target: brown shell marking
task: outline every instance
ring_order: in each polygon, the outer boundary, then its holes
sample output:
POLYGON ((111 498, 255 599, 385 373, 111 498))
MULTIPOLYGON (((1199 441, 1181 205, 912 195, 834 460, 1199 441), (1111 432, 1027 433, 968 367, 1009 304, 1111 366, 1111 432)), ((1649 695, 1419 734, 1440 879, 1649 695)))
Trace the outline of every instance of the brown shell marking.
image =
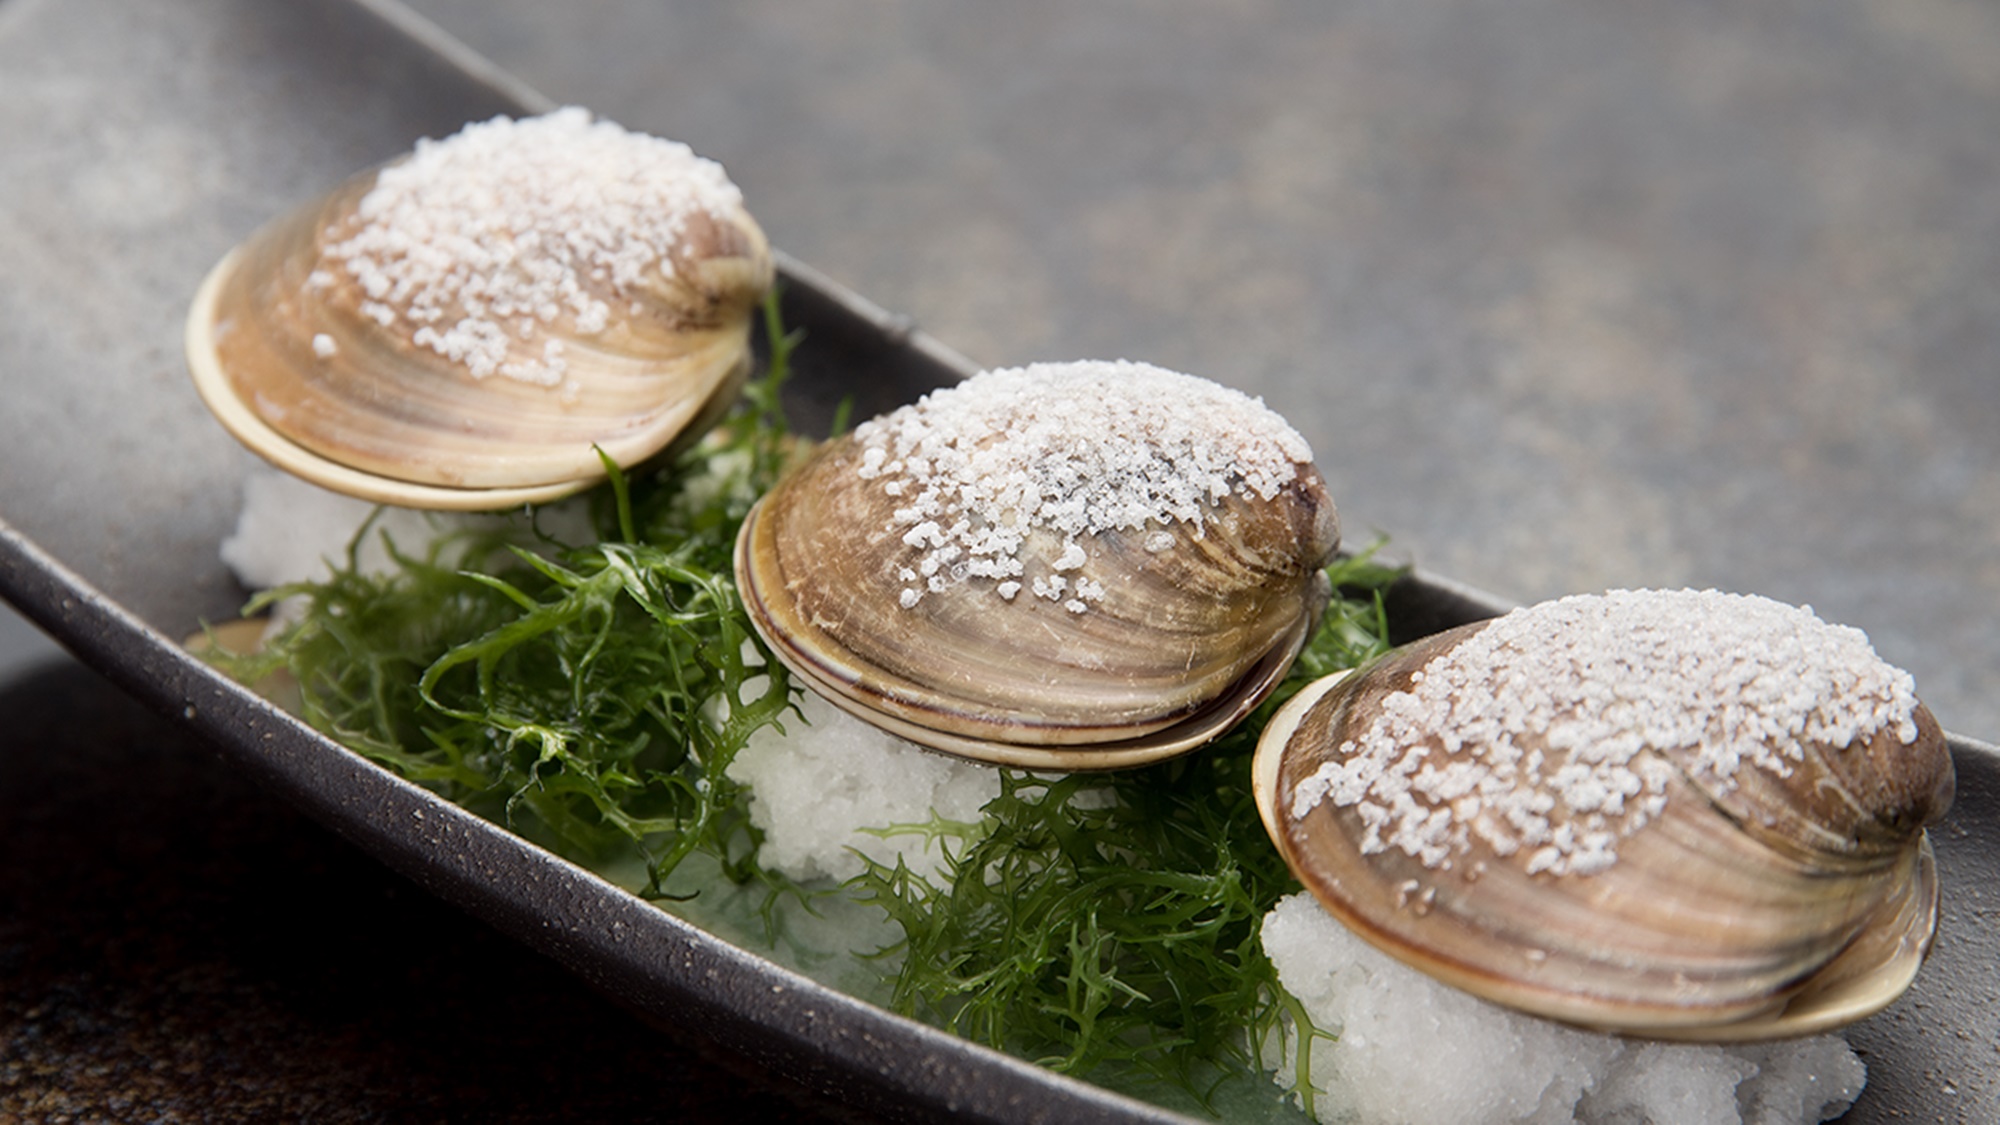
POLYGON ((683 217, 681 238, 661 268, 634 284, 581 275, 584 293, 614 310, 605 326, 586 332, 567 308, 505 345, 511 363, 540 361, 553 345, 570 374, 553 384, 470 372, 463 363, 415 341, 408 321, 386 327, 365 311, 370 299, 354 275, 333 265, 333 252, 360 229, 359 207, 380 174, 373 169, 264 228, 212 270, 189 315, 187 354, 198 388, 227 429, 277 466, 338 491, 415 507, 492 508, 567 494, 603 478, 597 447, 629 467, 701 432, 731 405, 748 372, 751 313, 773 280, 774 268, 762 231, 741 208, 724 219, 696 207, 683 217))
POLYGON ((962 575, 911 591, 925 549, 894 515, 907 500, 863 469, 863 444, 852 434, 830 443, 772 490, 749 515, 738 541, 735 568, 750 618, 782 662, 841 708, 921 744, 960 756, 1033 768, 1090 769, 1133 765, 1189 750, 1235 723, 1275 687, 1314 628, 1330 594, 1323 568, 1337 543, 1337 520, 1323 480, 1308 462, 1269 497, 1243 490, 1208 501, 1199 528, 1181 523, 1070 534, 1030 523, 1017 553, 1026 568, 1015 583, 962 575), (1090 603, 1029 592, 1034 581, 1060 578, 1092 590, 1090 603), (1057 576, 1050 561, 1064 557, 1074 543, 1083 560, 1057 576))
MULTIPOLYGON (((1954 779, 1941 729, 1926 708, 1916 709, 1917 738, 1905 745, 1892 726, 1845 747, 1815 743, 1787 777, 1746 768, 1726 787, 1696 776, 1674 752, 1646 751, 1671 765, 1664 805, 1648 824, 1619 841, 1616 863, 1594 874, 1527 873, 1525 850, 1504 856, 1478 840, 1444 866, 1429 866, 1396 847, 1363 854, 1361 813, 1325 799, 1298 816, 1288 795, 1380 714, 1385 699, 1410 687, 1412 676, 1483 628, 1479 622, 1406 646, 1363 674, 1322 682, 1293 699, 1267 729, 1257 764, 1258 796, 1268 830, 1293 869, 1333 915, 1378 947, 1437 978, 1502 1004, 1587 1027, 1668 1038, 1738 1040, 1809 1034, 1853 1021, 1885 1006, 1908 986, 1934 937, 1938 886, 1924 826, 1944 815, 1954 779)), ((1548 751, 1533 735, 1516 734, 1524 749, 1548 751)), ((1447 755, 1443 741, 1431 739, 1430 754, 1447 755)))

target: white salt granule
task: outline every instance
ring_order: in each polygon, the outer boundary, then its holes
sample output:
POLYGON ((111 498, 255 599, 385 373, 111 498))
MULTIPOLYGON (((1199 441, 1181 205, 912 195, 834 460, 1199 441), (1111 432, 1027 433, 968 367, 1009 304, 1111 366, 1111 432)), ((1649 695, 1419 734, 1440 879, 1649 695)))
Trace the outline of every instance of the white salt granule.
POLYGON ((1520 855, 1526 871, 1586 875, 1615 863, 1616 844, 1659 815, 1673 768, 1655 752, 1675 752, 1695 779, 1726 792, 1742 767, 1786 774, 1810 741, 1840 748, 1888 729, 1906 744, 1916 739, 1916 700, 1912 677, 1880 660, 1860 630, 1826 624, 1811 612, 1759 597, 1686 591, 1629 591, 1571 597, 1511 612, 1429 663, 1406 691, 1385 697, 1381 717, 1293 790, 1293 816, 1302 816, 1324 799, 1357 810, 1367 827, 1363 852, 1397 848, 1433 868, 1446 869, 1477 840, 1502 856, 1520 855))
MULTIPOLYGON (((1317 1026, 1339 1038, 1313 1042, 1310 1071, 1320 1121, 1345 1125, 1474 1125, 1648 1122, 1652 1125, 1796 1125, 1838 1117, 1860 1092, 1866 1069, 1838 1034, 1753 1045, 1668 1044, 1589 1033, 1501 1008, 1436 982, 1371 948, 1328 915, 1308 893, 1282 899, 1265 918, 1261 939, 1285 986, 1304 1006, 1317 1026)), ((1287 1026, 1281 1043, 1266 1044, 1265 1062, 1288 1085, 1299 1037, 1287 1026)))
POLYGON ((1122 360, 1043 364, 987 371, 855 429, 862 456, 858 473, 901 501, 891 524, 920 555, 929 583, 902 591, 903 607, 967 578, 989 579, 1005 591, 1016 591, 1031 562, 1052 573, 1032 578, 1034 591, 1080 612, 1103 594, 1100 586, 1066 599, 1059 574, 1086 568, 1090 557, 1082 538, 1111 531, 1148 531, 1147 549, 1161 551, 1174 541, 1162 527, 1183 523, 1198 538, 1210 509, 1231 495, 1271 499, 1313 458, 1307 441, 1261 401, 1201 378, 1122 360), (1053 558, 1024 559, 1020 552, 1036 529, 1060 536, 1061 548, 1053 558))
POLYGON ((797 880, 852 878, 866 869, 861 855, 892 866, 899 857, 915 874, 930 878, 940 873, 943 856, 936 841, 921 833, 876 834, 868 830, 929 822, 934 815, 956 822, 978 823, 982 807, 1000 794, 999 773, 994 768, 935 755, 849 716, 808 691, 799 700, 806 722, 788 718, 785 733, 768 726, 756 732, 727 769, 728 777, 751 788, 751 820, 765 835, 758 862, 797 880))
POLYGON ((540 117, 471 124, 444 141, 421 140, 409 158, 384 169, 358 206, 358 226, 330 229, 325 263, 308 281, 308 286, 331 286, 342 272, 365 294, 361 309, 385 327, 403 326, 414 343, 460 364, 475 377, 502 376, 551 387, 562 383, 567 364, 560 350, 526 346, 539 326, 563 321, 584 337, 605 331, 614 306, 633 305, 635 293, 673 278, 672 252, 690 216, 702 211, 724 220, 740 205, 740 194, 718 164, 695 156, 684 144, 633 133, 570 106, 540 117))
MULTIPOLYGON (((244 480, 243 501, 234 531, 220 543, 220 557, 245 588, 260 591, 298 582, 323 581, 345 563, 348 546, 377 507, 369 502, 326 490, 285 473, 267 469, 254 472, 244 480)), ((384 540, 385 535, 403 553, 423 557, 434 541, 465 524, 466 516, 383 507, 369 534, 357 545, 356 562, 362 573, 383 575, 395 569, 384 540)), ((292 624, 305 606, 301 599, 288 599, 275 606, 266 631, 280 630, 292 624)))
POLYGON ((675 512, 690 514, 703 512, 723 503, 744 510, 758 498, 758 492, 754 482, 755 456, 749 448, 717 450, 719 438, 712 434, 703 439, 703 447, 709 451, 700 472, 684 478, 678 497, 674 500, 675 512))
MULTIPOLYGON (((247 589, 262 590, 297 582, 327 579, 337 564, 344 565, 347 548, 354 535, 377 508, 372 503, 322 489, 288 474, 264 469, 244 480, 243 502, 235 529, 220 545, 221 559, 247 589)), ((394 568, 382 539, 386 534, 402 552, 421 557, 435 539, 464 524, 462 516, 385 507, 359 548, 358 561, 363 573, 385 574, 394 568)))
MULTIPOLYGON (((356 560, 361 573, 381 575, 397 569, 387 550, 390 541, 400 553, 423 559, 444 538, 471 529, 518 529, 523 546, 533 547, 538 541, 524 522, 507 516, 412 510, 378 505, 327 490, 275 469, 258 469, 245 477, 237 525, 220 546, 220 557, 245 588, 260 591, 298 582, 326 580, 338 566, 344 566, 349 544, 373 514, 375 519, 358 546, 356 560)), ((540 507, 536 521, 541 531, 560 541, 583 542, 592 535, 587 509, 578 501, 540 507)), ((296 607, 281 605, 273 617, 273 628, 287 623, 296 607)))

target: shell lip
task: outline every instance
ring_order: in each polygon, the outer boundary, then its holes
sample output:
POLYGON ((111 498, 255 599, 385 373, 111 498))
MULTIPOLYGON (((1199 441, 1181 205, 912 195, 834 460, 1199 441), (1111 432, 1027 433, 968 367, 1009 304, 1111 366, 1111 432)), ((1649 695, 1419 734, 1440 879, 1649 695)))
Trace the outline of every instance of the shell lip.
MULTIPOLYGON (((222 366, 216 335, 217 312, 221 295, 232 280, 243 255, 241 246, 226 253, 207 274, 190 306, 184 329, 185 361, 198 394, 218 422, 245 447, 275 467, 323 488, 375 503, 418 509, 449 511, 491 511, 558 500, 587 489, 605 479, 602 471, 541 483, 499 486, 463 487, 406 480, 375 473, 334 460, 289 438, 244 401, 222 366)), ((633 464, 672 453, 710 426, 731 404, 750 370, 747 349, 742 359, 666 448, 633 460, 633 464)))
POLYGON ((1889 912, 1850 943, 1846 952, 1763 1002, 1741 1004, 1726 1008, 1637 1003, 1624 999, 1570 993, 1554 988, 1540 988, 1492 970, 1436 955, 1373 924, 1367 916, 1351 909, 1317 885, 1307 887, 1329 915, 1367 943, 1405 965, 1488 1002, 1587 1031, 1633 1038, 1695 1043, 1737 1043, 1801 1037, 1833 1031, 1882 1011, 1909 989, 1934 940, 1937 885, 1927 836, 1924 845, 1927 879, 1919 897, 1929 903, 1913 933, 1898 933, 1896 912, 1889 912))

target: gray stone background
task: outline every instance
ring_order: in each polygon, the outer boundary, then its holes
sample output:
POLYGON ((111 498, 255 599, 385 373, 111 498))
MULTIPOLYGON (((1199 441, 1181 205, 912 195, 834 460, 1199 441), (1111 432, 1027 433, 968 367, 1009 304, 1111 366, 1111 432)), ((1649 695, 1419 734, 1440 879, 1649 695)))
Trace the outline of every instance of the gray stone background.
POLYGON ((1356 544, 1379 533, 1425 568, 1522 601, 1621 586, 1708 586, 1771 595, 1867 630, 1885 657, 1909 669, 1948 729, 2000 740, 2000 8, 1985 0, 1834 0, 1659 4, 1636 0, 1125 0, 1109 3, 852 0, 665 4, 617 0, 417 0, 417 8, 550 96, 689 143, 728 166, 776 243, 988 365, 1122 355, 1198 373, 1261 395, 1313 441, 1356 544))
MULTIPOLYGON (((1427 569, 1522 601, 1614 586, 1687 584, 1766 593, 1866 629, 1955 732, 2000 737, 2000 4, 1990 0, 1453 0, 1056 2, 416 0, 423 12, 550 96, 689 143, 727 164, 778 245, 987 364, 1124 355, 1199 373, 1262 395, 1313 441, 1356 544, 1380 535, 1427 569)), ((745 1120, 745 1086, 700 1051, 665 1047, 567 978, 300 822, 169 725, 143 715, 0 605, 0 1115, 37 1090, 69 1093, 76 1116, 380 1119, 375 1109, 557 1106, 607 1119, 642 1119, 666 1100, 683 1120, 745 1120), (518 1012, 494 1013, 485 981, 544 980, 518 1012), (411 964, 412 932, 435 954, 411 964)), ((206 418, 182 371, 177 334, 188 293, 221 251, 277 211, 460 114, 313 37, 333 0, 0 0, 0 515, 170 633, 239 599, 213 563, 236 498, 209 485, 249 463, 206 418)), ((1876 1076, 1870 1120, 1957 1102, 1956 1121, 1992 1117, 1990 1034, 1950 1046, 1970 1066, 1876 1076)), ((1984 963, 1942 984, 1992 1009, 1984 963)), ((1977 885, 1948 924, 1987 927, 1977 885)))
MULTIPOLYGON (((2000 8, 1984 0, 1837 0, 1654 4, 1633 0, 1218 0, 1100 4, 853 1, 658 4, 624 0, 418 0, 417 8, 550 96, 689 143, 728 165, 776 243, 986 364, 1123 355, 1198 373, 1264 396, 1314 442, 1356 544, 1380 536, 1425 568, 1522 601, 1618 586, 1691 585, 1764 593, 1866 629, 1887 658, 1910 669, 1947 728, 1981 739, 2000 732, 2000 110, 2000 8)), ((12 268, 48 266, 59 252, 43 232, 4 232, 12 268)), ((116 182, 115 166, 64 193, 127 191, 144 217, 172 201, 116 182)), ((30 630, 9 619, 0 646, 15 664, 47 654, 30 630)), ((46 0, 0 0, 0 22, 62 19, 46 0)), ((211 184, 250 226, 258 184, 211 184)), ((206 262, 222 235, 159 222, 206 262)), ((142 357, 155 381, 177 378, 169 341, 142 357)), ((30 304, 20 322, 39 334, 50 317, 30 304)), ((213 523, 225 501, 186 498, 213 523)), ((355 161, 336 136, 322 162, 355 161)))

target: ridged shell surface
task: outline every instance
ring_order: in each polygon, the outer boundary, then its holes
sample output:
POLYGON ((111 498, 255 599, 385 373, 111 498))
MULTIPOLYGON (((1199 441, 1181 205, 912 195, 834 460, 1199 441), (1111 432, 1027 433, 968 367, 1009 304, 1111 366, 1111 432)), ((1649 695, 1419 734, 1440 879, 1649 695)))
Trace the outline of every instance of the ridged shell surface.
POLYGON ((533 489, 573 489, 603 476, 597 447, 629 466, 697 430, 727 407, 748 371, 750 315, 774 276, 768 245, 720 168, 678 146, 567 110, 540 118, 485 122, 351 181, 259 232, 215 269, 189 319, 189 358, 203 392, 237 436, 287 469, 326 462, 329 487, 365 492, 372 478, 423 486, 449 499, 452 490, 533 489))
POLYGON ((1049 365, 984 374, 830 443, 765 497, 747 520, 738 544, 738 578, 753 621, 783 661, 836 704, 927 746, 989 761, 1057 768, 1108 768, 1189 750, 1241 717, 1280 680, 1322 613, 1329 592, 1323 571, 1338 538, 1334 509, 1303 441, 1260 404, 1204 381, 1139 364, 1049 365))
POLYGON ((1660 1037, 1729 1040, 1808 1034, 1858 1019, 1888 1004, 1912 979, 1934 935, 1938 887, 1925 829, 1949 807, 1954 779, 1942 732, 1903 674, 1878 660, 1859 633, 1764 599, 1690 591, 1644 591, 1568 599, 1420 640, 1364 671, 1312 685, 1280 710, 1260 743, 1255 782, 1268 829, 1295 872, 1333 914, 1375 945, 1433 975, 1497 1002, 1585 1026, 1660 1037))

